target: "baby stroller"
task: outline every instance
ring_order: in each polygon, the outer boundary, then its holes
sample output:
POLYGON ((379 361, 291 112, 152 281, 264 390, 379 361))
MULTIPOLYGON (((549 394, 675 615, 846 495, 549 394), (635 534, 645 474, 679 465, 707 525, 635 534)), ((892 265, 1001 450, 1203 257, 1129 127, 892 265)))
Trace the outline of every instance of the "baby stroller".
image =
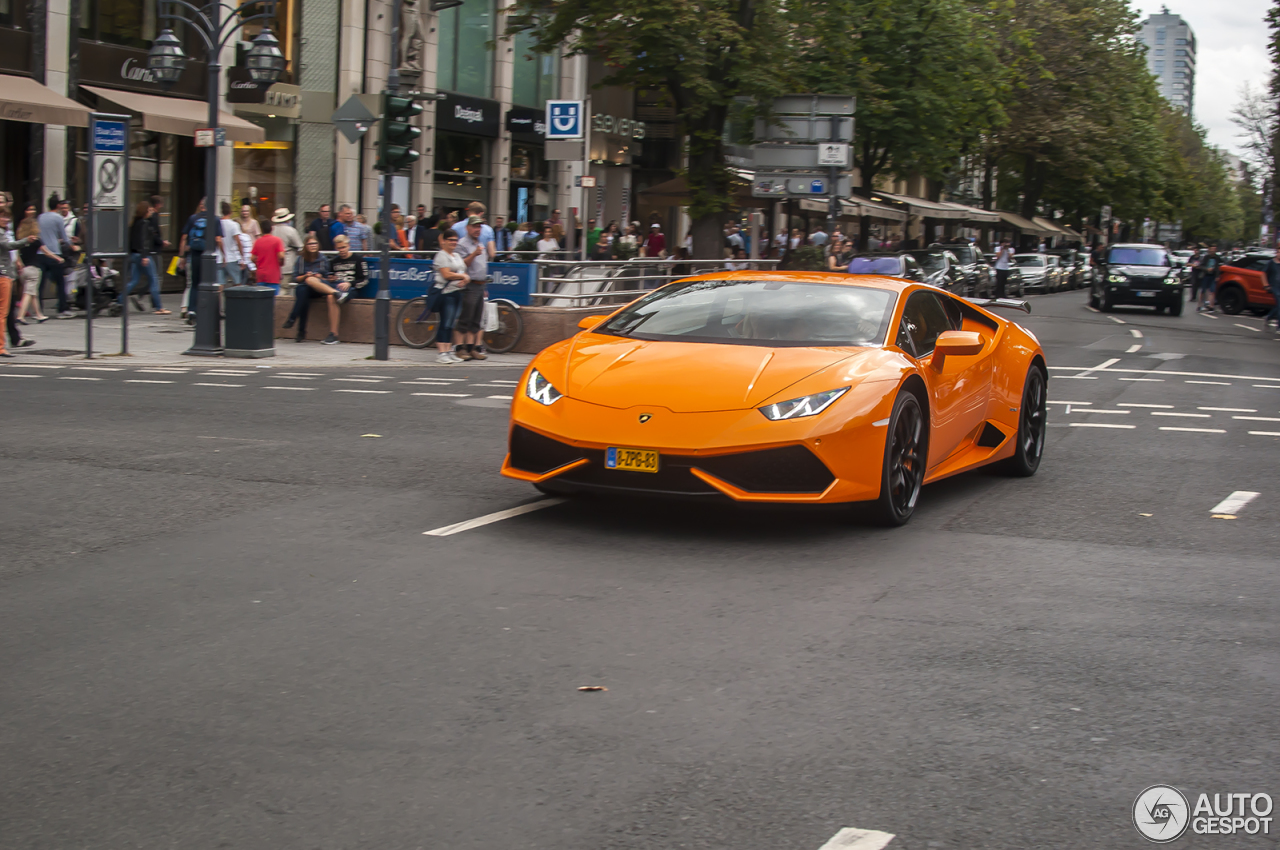
POLYGON ((82 310, 86 309, 86 294, 91 298, 93 314, 96 318, 104 309, 109 317, 117 317, 122 313, 121 294, 123 284, 120 272, 107 266, 105 260, 95 259, 93 265, 76 269, 77 282, 74 297, 75 306, 82 310))

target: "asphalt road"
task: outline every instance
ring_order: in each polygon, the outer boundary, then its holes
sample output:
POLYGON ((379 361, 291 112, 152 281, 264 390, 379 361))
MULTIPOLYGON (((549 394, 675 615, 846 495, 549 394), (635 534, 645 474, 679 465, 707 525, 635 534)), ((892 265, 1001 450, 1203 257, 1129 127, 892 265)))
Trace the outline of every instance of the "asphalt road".
MULTIPOLYGON (((1135 795, 1156 782, 1197 793, 1280 792, 1280 341, 1255 318, 1090 313, 1079 292, 1034 298, 1027 325, 1049 353, 1052 432, 1041 472, 1029 480, 974 473, 926 488, 917 517, 903 530, 870 528, 847 511, 583 500, 561 504, 445 537, 423 532, 535 501, 534 490, 498 476, 516 370, 435 367, 287 370, 197 362, 187 372, 33 357, 0 367, 0 540, 0 848, 449 848, 816 850, 844 826, 893 833, 895 848, 1146 847, 1130 821, 1135 795), (1261 494, 1230 514, 1214 510, 1237 490, 1261 494)), ((1269 837, 1184 836, 1175 847, 1277 847, 1276 823, 1269 837)))

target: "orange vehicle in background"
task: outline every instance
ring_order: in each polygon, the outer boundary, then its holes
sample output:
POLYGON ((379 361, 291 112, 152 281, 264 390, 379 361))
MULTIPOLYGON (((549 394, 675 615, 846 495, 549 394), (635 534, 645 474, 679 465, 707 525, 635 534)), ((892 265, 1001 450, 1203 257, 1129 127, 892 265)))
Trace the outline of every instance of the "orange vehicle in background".
POLYGON ((1266 281, 1265 268, 1274 255, 1269 252, 1250 253, 1232 263, 1224 263, 1219 272, 1215 296, 1217 306, 1224 314, 1235 315, 1247 310, 1258 316, 1266 315, 1275 304, 1275 298, 1266 281))
POLYGON ((746 270, 685 279, 656 290, 612 314, 583 319, 584 331, 541 352, 526 370, 512 402, 509 448, 501 473, 556 495, 627 493, 774 503, 870 502, 883 525, 904 525, 914 512, 922 484, 995 463, 1017 477, 1035 474, 1045 445, 1047 369, 1040 345, 1030 332, 988 308, 1029 309, 1024 301, 968 300, 920 283, 882 276, 746 270))

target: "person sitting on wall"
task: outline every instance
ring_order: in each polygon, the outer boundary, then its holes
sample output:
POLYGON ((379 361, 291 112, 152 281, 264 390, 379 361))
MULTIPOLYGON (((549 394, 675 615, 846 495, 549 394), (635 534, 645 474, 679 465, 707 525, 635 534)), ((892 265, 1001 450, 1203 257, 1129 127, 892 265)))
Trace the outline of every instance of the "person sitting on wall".
POLYGON ((298 331, 295 340, 300 343, 305 339, 311 299, 317 295, 324 296, 329 305, 330 332, 321 344, 331 345, 339 343, 338 333, 340 318, 340 306, 351 296, 351 286, 345 283, 334 285, 333 274, 329 259, 320 253, 320 244, 314 234, 308 233, 303 252, 299 255, 295 272, 296 286, 294 307, 283 327, 289 330, 297 321, 298 331))

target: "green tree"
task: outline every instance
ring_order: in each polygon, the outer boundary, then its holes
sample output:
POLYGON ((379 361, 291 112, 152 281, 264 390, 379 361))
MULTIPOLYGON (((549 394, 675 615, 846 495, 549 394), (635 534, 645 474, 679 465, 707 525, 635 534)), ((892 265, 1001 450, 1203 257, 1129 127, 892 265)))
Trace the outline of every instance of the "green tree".
POLYGON ((731 175, 725 164, 723 137, 732 105, 740 98, 762 99, 781 93, 782 69, 793 41, 779 11, 779 0, 648 0, 642 3, 619 4, 610 0, 517 0, 508 31, 531 33, 537 50, 548 51, 560 47, 572 54, 592 54, 612 70, 602 84, 663 89, 670 94, 688 141, 688 180, 695 255, 718 256, 723 243, 722 225, 733 203, 731 175))

